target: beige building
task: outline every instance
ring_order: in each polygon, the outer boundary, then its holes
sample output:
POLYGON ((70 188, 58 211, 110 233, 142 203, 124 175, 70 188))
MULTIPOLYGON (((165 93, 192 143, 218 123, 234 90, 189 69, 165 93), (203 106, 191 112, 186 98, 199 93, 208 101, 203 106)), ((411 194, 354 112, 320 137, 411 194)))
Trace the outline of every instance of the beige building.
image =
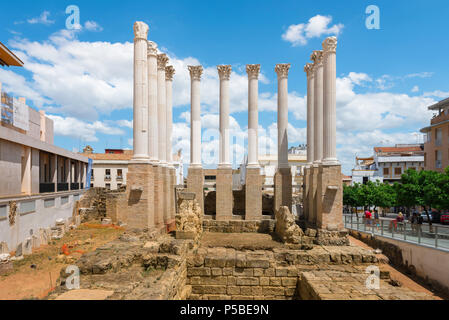
MULTIPOLYGON (((95 187, 104 188, 112 190, 116 190, 127 184, 128 165, 133 156, 133 150, 111 149, 106 149, 104 153, 93 153, 93 149, 88 145, 83 151, 82 155, 93 160, 91 175, 90 187, 95 187)), ((182 157, 181 150, 178 153, 173 155, 173 164, 176 170, 177 184, 180 185, 184 183, 182 157)))
POLYGON ((428 109, 436 112, 431 120, 430 126, 421 129, 421 132, 425 134, 424 144, 425 160, 425 169, 429 170, 442 172, 445 168, 449 166, 449 98, 447 98, 434 105, 430 106, 428 109))

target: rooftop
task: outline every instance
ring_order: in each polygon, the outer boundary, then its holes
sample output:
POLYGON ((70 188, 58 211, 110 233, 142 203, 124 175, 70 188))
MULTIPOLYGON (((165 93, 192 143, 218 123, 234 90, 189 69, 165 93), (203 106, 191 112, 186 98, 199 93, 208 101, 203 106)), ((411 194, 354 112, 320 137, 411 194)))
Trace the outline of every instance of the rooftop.
POLYGON ((449 98, 447 98, 435 104, 428 107, 428 110, 439 110, 446 107, 449 107, 449 98))
POLYGON ((3 66, 14 66, 23 67, 24 63, 12 52, 2 43, 0 41, 0 65, 3 66))

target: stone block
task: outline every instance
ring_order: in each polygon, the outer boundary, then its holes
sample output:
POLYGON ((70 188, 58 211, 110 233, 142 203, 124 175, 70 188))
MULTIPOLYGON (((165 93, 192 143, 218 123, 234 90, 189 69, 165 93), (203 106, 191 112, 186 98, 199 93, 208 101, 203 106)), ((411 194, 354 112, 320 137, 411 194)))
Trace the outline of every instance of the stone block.
POLYGON ((242 287, 236 286, 228 286, 227 289, 227 294, 230 295, 239 295, 240 293, 240 288, 242 287))
POLYGON ((262 268, 254 268, 253 272, 253 276, 258 277, 260 277, 264 275, 264 269, 262 268))
POLYGON ((269 277, 273 277, 277 274, 275 274, 275 269, 273 268, 267 268, 269 269, 265 269, 264 272, 264 276, 269 277))
POLYGON ((247 168, 246 171, 245 197, 245 220, 261 220, 262 216, 262 189, 263 179, 260 173, 260 168, 247 168))
POLYGON ((213 276, 209 277, 202 277, 201 280, 201 284, 206 285, 227 285, 227 277, 223 276, 213 276))
POLYGON ((23 243, 19 243, 16 248, 15 255, 16 257, 20 257, 23 256, 23 243))
POLYGON ((270 278, 268 277, 260 277, 259 282, 260 286, 269 286, 270 284, 270 278))
POLYGON ((262 287, 262 291, 264 296, 284 296, 285 294, 285 289, 282 287, 262 287))
POLYGON ((274 181, 275 186, 274 191, 274 210, 275 212, 280 209, 281 206, 287 206, 291 211, 292 205, 292 176, 290 168, 279 168, 275 174, 274 181))
POLYGON ((282 286, 296 286, 298 281, 298 279, 293 277, 285 277, 281 278, 282 282, 282 286))
POLYGON ((35 249, 39 248, 41 245, 41 241, 40 236, 33 235, 32 238, 32 248, 35 249))
POLYGON ((249 268, 259 268, 266 269, 270 267, 270 262, 269 260, 257 259, 251 259, 247 258, 249 259, 246 262, 246 267, 249 268))
POLYGON ((201 168, 189 168, 188 170, 187 185, 187 191, 195 194, 195 198, 200 206, 201 207, 201 211, 204 215, 204 180, 203 169, 201 168))
POLYGON ((190 267, 192 268, 188 268, 187 273, 188 276, 211 276, 211 269, 207 267, 190 267))
POLYGON ((0 254, 5 254, 9 253, 9 249, 7 243, 5 242, 0 242, 0 254))
POLYGON ((250 286, 241 286, 240 289, 241 295, 243 295, 247 296, 252 295, 252 287, 250 286))
POLYGON ((259 285, 259 278, 255 277, 238 277, 237 280, 237 285, 240 286, 254 286, 259 285))
POLYGON ((224 267, 226 268, 222 268, 222 274, 225 276, 232 276, 233 274, 234 268, 232 267, 224 267))
POLYGON ((223 275, 223 269, 221 268, 211 268, 211 272, 212 276, 219 276, 223 275))
POLYGON ((222 168, 218 168, 216 178, 216 220, 223 221, 232 220, 233 214, 233 194, 232 187, 233 183, 232 178, 232 169, 222 168))
POLYGON ((286 268, 277 268, 276 267, 275 272, 276 277, 287 277, 288 275, 288 269, 286 268))
POLYGON ((252 272, 254 271, 253 268, 243 268, 235 267, 234 270, 233 275, 235 276, 242 277, 252 277, 254 273, 252 272))
POLYGON ((23 248, 23 255, 31 255, 32 253, 32 240, 31 238, 27 238, 24 243, 23 248))
POLYGON ((270 284, 268 285, 273 286, 281 286, 281 278, 274 277, 270 277, 270 284))

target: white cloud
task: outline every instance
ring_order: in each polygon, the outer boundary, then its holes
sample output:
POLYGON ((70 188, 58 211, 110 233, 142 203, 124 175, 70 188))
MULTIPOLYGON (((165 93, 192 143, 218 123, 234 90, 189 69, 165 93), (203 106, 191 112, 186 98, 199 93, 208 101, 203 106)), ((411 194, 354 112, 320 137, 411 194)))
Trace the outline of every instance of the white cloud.
POLYGON ((339 35, 344 27, 344 24, 337 24, 330 26, 329 25, 332 21, 332 16, 327 16, 317 15, 309 19, 308 23, 303 23, 294 25, 290 25, 287 30, 282 36, 283 40, 291 43, 294 47, 302 45, 306 45, 309 39, 314 38, 318 38, 324 35, 339 35))
POLYGON ((99 32, 103 31, 103 29, 97 22, 93 21, 86 21, 86 23, 84 25, 85 29, 87 29, 89 31, 95 32, 99 32))
POLYGON ((54 131, 55 135, 59 135, 84 140, 88 142, 94 142, 98 141, 98 136, 97 138, 96 133, 100 133, 108 135, 124 135, 124 132, 120 129, 110 126, 105 123, 99 121, 91 122, 91 123, 82 121, 78 119, 70 117, 64 117, 53 115, 47 115, 50 119, 54 121, 54 131))
POLYGON ((423 95, 423 96, 428 97, 433 97, 445 99, 449 97, 449 90, 448 92, 437 90, 436 91, 430 92, 425 92, 423 95))
POLYGON ((419 90, 419 86, 416 85, 412 88, 411 92, 414 93, 419 92, 420 88, 419 90))
POLYGON ((43 11, 39 17, 35 17, 27 20, 28 23, 31 24, 39 24, 50 25, 55 23, 55 21, 53 20, 49 20, 50 12, 48 11, 43 11))

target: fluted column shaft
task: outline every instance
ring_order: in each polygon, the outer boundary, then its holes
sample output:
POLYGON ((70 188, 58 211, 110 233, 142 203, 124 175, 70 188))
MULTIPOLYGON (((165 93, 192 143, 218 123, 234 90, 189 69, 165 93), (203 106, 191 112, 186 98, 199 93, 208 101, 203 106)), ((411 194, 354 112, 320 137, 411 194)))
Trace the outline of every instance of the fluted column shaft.
POLYGON ((134 41, 134 75, 133 108, 133 147, 134 151, 133 160, 148 160, 148 92, 147 47, 147 39, 149 28, 144 22, 136 22, 134 25, 134 32, 135 36, 134 41))
POLYGON ((161 54, 157 56, 158 64, 157 80, 158 92, 157 96, 158 104, 158 150, 160 163, 163 165, 167 164, 167 135, 166 137, 167 130, 166 125, 167 121, 166 98, 166 85, 165 83, 166 79, 165 70, 168 59, 165 54, 161 54))
POLYGON ((322 55, 322 51, 315 51, 312 56, 312 59, 315 63, 314 72, 315 70, 314 81, 315 79, 314 90, 314 152, 314 164, 321 164, 323 157, 323 72, 322 55))
POLYGON ((259 167, 258 156, 258 78, 260 71, 260 65, 247 65, 246 69, 248 76, 248 167, 259 167))
POLYGON ((324 117, 323 121, 324 123, 323 158, 323 162, 326 164, 339 164, 336 151, 336 57, 337 37, 328 37, 323 43, 323 53, 324 82, 323 86, 324 94, 324 105, 323 109, 324 117))
POLYGON ((173 122, 173 111, 172 94, 173 78, 175 71, 171 65, 166 68, 166 95, 167 123, 166 127, 167 133, 167 148, 166 152, 167 156, 167 161, 169 165, 173 164, 172 140, 173 122))
POLYGON ((200 95, 200 85, 201 77, 203 70, 202 66, 188 66, 191 78, 191 125, 190 148, 190 168, 202 168, 201 155, 201 118, 200 95))
POLYGON ((277 74, 278 78, 278 120, 277 124, 278 128, 278 168, 289 168, 288 157, 288 91, 288 72, 291 64, 277 64, 275 70, 277 74))
POLYGON ((157 44, 151 41, 148 41, 148 60, 147 58, 148 66, 148 94, 149 116, 149 133, 148 144, 150 161, 155 163, 159 161, 158 142, 158 87, 157 83, 158 79, 157 56, 157 44))
POLYGON ((229 120, 229 104, 230 106, 229 87, 230 75, 232 70, 230 65, 223 65, 217 67, 219 73, 220 81, 220 103, 219 110, 220 108, 219 125, 220 136, 219 145, 219 168, 227 168, 231 167, 230 161, 229 120))
POLYGON ((307 163, 311 165, 314 161, 314 92, 315 80, 314 75, 313 64, 307 64, 305 68, 305 72, 307 73, 307 163))

